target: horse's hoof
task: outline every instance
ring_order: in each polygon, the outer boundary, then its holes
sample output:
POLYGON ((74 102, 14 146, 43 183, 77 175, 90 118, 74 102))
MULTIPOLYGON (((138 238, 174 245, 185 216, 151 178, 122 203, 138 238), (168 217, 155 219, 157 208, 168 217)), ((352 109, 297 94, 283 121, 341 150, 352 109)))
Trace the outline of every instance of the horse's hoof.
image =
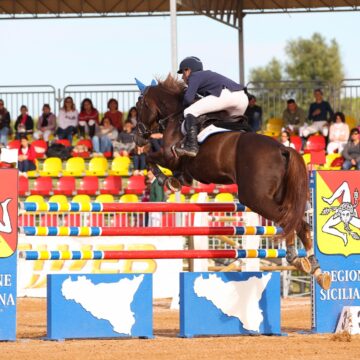
POLYGON ((315 275, 316 279, 317 282, 322 289, 326 290, 330 289, 332 281, 331 278, 330 274, 326 273, 320 273, 317 275, 315 275))
POLYGON ((171 177, 166 179, 165 184, 171 191, 176 192, 181 190, 181 184, 179 180, 174 177, 171 177))
POLYGON ((311 274, 312 268, 311 263, 307 257, 301 257, 303 258, 298 257, 294 259, 291 264, 295 266, 297 269, 309 274, 310 272, 311 274))

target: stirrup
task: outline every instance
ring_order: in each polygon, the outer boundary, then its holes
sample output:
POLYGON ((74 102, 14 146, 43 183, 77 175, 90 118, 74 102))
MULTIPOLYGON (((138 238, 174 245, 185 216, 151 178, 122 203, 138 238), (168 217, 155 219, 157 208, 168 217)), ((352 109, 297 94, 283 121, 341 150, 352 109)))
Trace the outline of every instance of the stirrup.
POLYGON ((178 157, 187 156, 192 157, 196 157, 196 156, 198 153, 198 149, 194 148, 193 148, 179 147, 181 148, 176 148, 174 149, 178 157))

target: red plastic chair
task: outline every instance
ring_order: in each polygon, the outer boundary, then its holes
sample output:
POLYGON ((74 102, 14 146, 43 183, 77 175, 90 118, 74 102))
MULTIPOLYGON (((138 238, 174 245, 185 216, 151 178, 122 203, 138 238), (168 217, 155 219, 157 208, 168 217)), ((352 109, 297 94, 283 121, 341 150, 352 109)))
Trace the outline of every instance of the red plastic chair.
POLYGON ((145 182, 145 177, 141 175, 134 175, 129 178, 127 186, 125 190, 125 194, 135 194, 140 195, 144 192, 146 187, 145 182))
POLYGON ((29 182, 28 178, 24 176, 20 176, 19 179, 19 196, 26 196, 30 195, 29 186, 29 182))
POLYGON ((300 152, 302 148, 302 141, 301 137, 296 135, 292 135, 291 137, 290 135, 290 142, 294 144, 296 151, 300 152))
POLYGON ((77 190, 77 194, 97 195, 99 192, 99 180, 97 176, 86 176, 81 179, 79 188, 77 190))
POLYGON ((189 194, 194 192, 194 189, 190 186, 182 186, 181 189, 181 194, 185 195, 189 195, 189 194))
POLYGON ((306 147, 305 148, 304 153, 309 153, 313 151, 318 151, 325 150, 326 144, 325 137, 321 135, 311 135, 308 139, 306 143, 306 147))
POLYGON ((54 142, 57 144, 61 144, 65 146, 66 147, 70 147, 72 146, 69 140, 67 139, 58 139, 54 142))
POLYGON ((19 140, 13 140, 9 142, 8 141, 7 148, 10 149, 20 149, 21 143, 21 141, 19 140))
POLYGON ((74 177, 70 176, 65 176, 67 177, 61 177, 56 183, 56 187, 53 191, 55 195, 62 195, 71 196, 76 195, 76 180, 74 177))
POLYGON ((92 141, 89 139, 80 139, 77 143, 76 145, 83 145, 87 147, 90 152, 92 151, 93 147, 92 141))
POLYGON ((122 187, 122 178, 119 176, 112 175, 107 177, 103 180, 103 181, 100 188, 100 193, 103 194, 108 194, 117 195, 121 193, 122 187))
POLYGON ((197 186, 194 188, 195 192, 195 193, 204 192, 209 193, 207 194, 212 194, 214 191, 216 186, 214 185, 216 184, 204 184, 199 182, 197 186))
POLYGON ((46 141, 42 140, 36 140, 32 142, 31 145, 33 148, 34 149, 36 158, 44 158, 48 147, 46 141))
POLYGON ((31 191, 31 195, 43 195, 48 196, 53 194, 53 189, 52 178, 47 176, 43 176, 45 177, 39 177, 35 180, 33 188, 31 191))
POLYGON ((238 188, 237 184, 223 184, 225 185, 220 185, 217 190, 220 192, 218 193, 224 193, 237 194, 238 192, 238 188))

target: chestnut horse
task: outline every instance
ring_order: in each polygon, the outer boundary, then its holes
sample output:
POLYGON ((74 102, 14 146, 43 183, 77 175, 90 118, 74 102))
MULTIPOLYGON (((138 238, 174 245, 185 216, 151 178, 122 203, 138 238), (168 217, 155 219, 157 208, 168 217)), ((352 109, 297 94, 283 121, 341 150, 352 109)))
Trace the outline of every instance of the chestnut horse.
POLYGON ((331 283, 330 277, 327 273, 322 273, 318 262, 313 253, 313 246, 310 234, 310 226, 304 219, 305 209, 309 192, 308 183, 308 173, 301 155, 291 148, 285 147, 273 138, 255 133, 247 132, 224 132, 212 135, 201 145, 197 156, 193 158, 185 157, 178 158, 174 156, 173 147, 183 139, 181 128, 184 88, 184 84, 169 75, 165 81, 161 81, 155 86, 146 87, 136 104, 139 116, 135 139, 138 145, 143 145, 155 133, 163 132, 163 146, 160 152, 150 154, 147 158, 148 165, 161 183, 166 182, 169 187, 176 190, 180 185, 175 178, 168 178, 159 170, 158 165, 171 169, 178 176, 182 183, 191 182, 193 178, 203 183, 230 184, 236 183, 238 187, 238 198, 240 202, 267 219, 271 220, 283 228, 287 249, 287 261, 305 272, 314 274, 319 284, 324 288, 329 288, 331 283), (300 259, 296 256, 295 243, 295 232, 302 242, 309 257, 300 259))

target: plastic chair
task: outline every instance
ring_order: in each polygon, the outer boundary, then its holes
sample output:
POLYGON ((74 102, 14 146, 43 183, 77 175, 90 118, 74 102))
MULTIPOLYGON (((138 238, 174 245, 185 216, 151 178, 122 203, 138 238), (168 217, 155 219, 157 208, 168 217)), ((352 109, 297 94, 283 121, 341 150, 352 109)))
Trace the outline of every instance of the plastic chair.
POLYGON ((30 195, 29 186, 29 181, 27 177, 23 176, 19 176, 19 196, 26 196, 30 195))
POLYGON ((33 148, 34 149, 36 158, 45 158, 45 154, 47 150, 48 146, 45 140, 36 140, 32 142, 31 145, 33 148))
POLYGON ((171 203, 175 203, 179 202, 182 203, 186 202, 186 198, 184 194, 180 194, 180 201, 177 201, 176 196, 176 194, 175 193, 171 193, 168 198, 167 201, 167 202, 171 203))
POLYGON ((91 176, 103 176, 107 175, 107 171, 108 167, 107 159, 103 157, 97 157, 91 159, 88 166, 88 170, 86 171, 86 175, 91 176))
POLYGON ((194 192, 194 189, 190 186, 182 186, 181 189, 181 194, 187 195, 194 192))
POLYGON ((71 147, 72 145, 68 139, 58 139, 54 142, 57 144, 61 144, 65 146, 66 147, 71 147))
POLYGON ((145 177, 141 175, 133 175, 135 176, 131 176, 128 181, 127 186, 125 189, 125 194, 133 194, 142 195, 145 190, 146 187, 145 182, 145 177))
POLYGON ((91 199, 89 195, 85 194, 80 194, 82 195, 75 195, 72 199, 72 200, 70 201, 79 203, 83 204, 86 204, 91 202, 91 199))
POLYGON ((70 176, 66 176, 59 179, 56 183, 56 187, 53 191, 54 194, 59 195, 64 195, 71 196, 76 195, 76 180, 74 177, 70 176))
POLYGON ((110 194, 101 194, 96 197, 95 202, 106 203, 114 203, 114 196, 110 194))
POLYGON ((39 163, 38 159, 35 158, 34 162, 36 167, 36 169, 31 171, 28 171, 27 174, 28 178, 37 178, 39 174, 39 163))
POLYGON ((217 189, 219 193, 226 193, 237 194, 238 192, 238 188, 237 184, 225 184, 223 185, 219 185, 217 189))
POLYGON ((81 179, 79 187, 77 190, 78 195, 79 194, 96 195, 99 193, 99 180, 97 176, 86 176, 81 179))
POLYGON ((318 151, 325 150, 326 144, 325 137, 321 135, 311 135, 306 142, 306 146, 304 150, 304 153, 308 153, 312 151, 318 151))
POLYGON ((130 158, 126 156, 121 156, 119 157, 114 158, 111 164, 111 168, 109 171, 109 175, 129 176, 129 169, 131 162, 130 158))
POLYGON ((82 145, 87 147, 89 151, 92 151, 93 147, 92 141, 89 139, 81 139, 75 144, 78 145, 82 145))
POLYGON ((348 125, 350 130, 353 128, 357 127, 357 122, 356 118, 355 118, 351 116, 345 116, 345 121, 348 125))
POLYGON ((40 176, 60 177, 62 172, 62 161, 61 159, 56 157, 52 157, 45 160, 43 164, 43 170, 40 171, 40 176))
POLYGON ((296 135, 292 135, 291 137, 290 135, 290 142, 294 144, 296 151, 300 152, 302 148, 302 141, 301 137, 296 135))
MULTIPOLYGON (((192 195, 190 199, 190 203, 197 203, 198 201, 198 200, 200 193, 196 193, 192 195)), ((206 198, 205 202, 208 202, 209 198, 207 195, 206 198)))
POLYGON ((223 203, 228 202, 233 203, 235 201, 234 196, 233 194, 229 193, 220 193, 215 196, 214 201, 217 202, 223 203))
POLYGON ((32 195, 28 196, 25 200, 25 202, 30 202, 41 203, 45 203, 45 200, 43 196, 39 195, 32 195))
POLYGON ((21 143, 21 142, 22 141, 14 139, 16 140, 12 140, 8 142, 7 147, 9 149, 18 149, 16 150, 20 149, 21 143))
POLYGON ((326 161, 323 167, 324 170, 340 170, 343 162, 344 160, 341 155, 342 154, 334 153, 332 154, 330 154, 326 155, 326 161))
POLYGON ((135 203, 139 202, 139 199, 137 195, 135 194, 125 194, 121 196, 119 200, 120 203, 135 203))
POLYGON ((171 170, 163 167, 159 166, 159 168, 164 174, 164 175, 168 176, 172 176, 173 174, 171 170))
POLYGON ((195 193, 204 192, 209 193, 207 194, 212 194, 215 190, 215 184, 205 184, 198 182, 197 186, 195 188, 194 186, 195 193))
POLYGON ((85 160, 81 157, 72 157, 67 160, 65 165, 65 169, 62 174, 63 174, 63 176, 76 176, 80 177, 85 175, 85 160))
POLYGON ((49 198, 49 202, 64 203, 68 203, 68 200, 66 196, 61 194, 57 194, 59 195, 53 195, 49 198))
POLYGON ((107 177, 103 180, 103 181, 100 187, 100 193, 103 194, 111 194, 116 195, 120 194, 120 193, 122 189, 122 178, 119 176, 112 175, 107 177))
POLYGON ((39 195, 48 196, 53 194, 53 189, 52 178, 47 176, 43 177, 38 177, 35 181, 33 187, 33 189, 31 189, 31 194, 34 195, 39 195))

